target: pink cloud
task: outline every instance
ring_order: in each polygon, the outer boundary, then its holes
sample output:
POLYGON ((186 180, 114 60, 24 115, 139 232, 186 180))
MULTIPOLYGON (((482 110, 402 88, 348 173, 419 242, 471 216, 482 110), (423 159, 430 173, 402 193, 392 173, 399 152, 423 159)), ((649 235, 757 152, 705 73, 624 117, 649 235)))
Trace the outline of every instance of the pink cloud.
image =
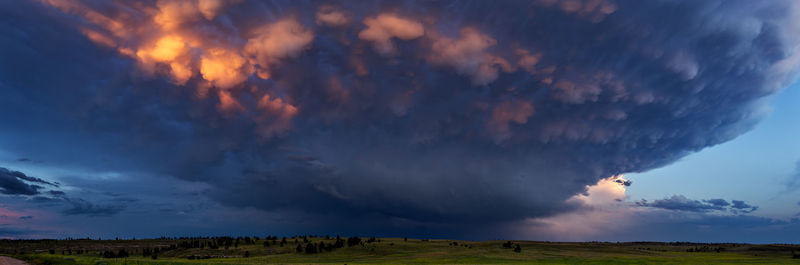
POLYGON ((473 85, 485 85, 490 83, 497 79, 501 69, 506 72, 510 72, 516 69, 504 59, 487 52, 487 49, 498 44, 495 39, 473 28, 465 28, 461 30, 459 38, 455 39, 437 34, 428 34, 433 40, 432 53, 427 57, 431 63, 452 67, 459 73, 464 75, 471 76, 473 85))
POLYGON ((384 13, 376 16, 367 18, 362 22, 368 27, 357 34, 360 39, 372 42, 375 50, 379 53, 385 56, 393 56, 396 52, 396 48, 392 40, 396 38, 402 40, 412 40, 423 36, 425 31, 423 26, 420 22, 407 18, 401 17, 396 14, 390 13, 384 13))
POLYGON ((498 143, 502 142, 512 136, 511 123, 522 124, 527 123, 529 117, 533 115, 534 109, 530 102, 516 101, 505 101, 494 107, 492 111, 491 116, 487 124, 487 129, 489 132, 498 143))

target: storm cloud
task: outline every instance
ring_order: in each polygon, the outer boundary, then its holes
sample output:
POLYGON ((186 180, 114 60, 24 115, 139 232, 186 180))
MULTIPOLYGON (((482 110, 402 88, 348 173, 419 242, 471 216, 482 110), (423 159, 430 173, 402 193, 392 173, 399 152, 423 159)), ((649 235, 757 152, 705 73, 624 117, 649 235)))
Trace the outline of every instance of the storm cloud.
POLYGON ((127 207, 123 204, 115 204, 101 205, 97 204, 81 199, 65 199, 65 201, 71 206, 65 209, 61 212, 66 215, 77 215, 100 216, 107 216, 114 215, 120 212, 127 207))
POLYGON ((40 185, 46 185, 56 187, 58 187, 58 185, 41 179, 29 176, 19 171, 15 171, 0 167, 0 193, 11 195, 36 195, 40 193, 40 189, 45 188, 40 185))
MULTIPOLYGON (((794 27, 799 8, 795 1, 601 1, 597 5, 584 1, 458 1, 382 2, 244 1, 209 7, 190 1, 104 2, 51 0, 40 3, 0 4, 4 19, 0 56, 7 59, 0 66, 0 113, 0 122, 19 124, 4 134, 7 149, 24 156, 100 170, 137 172, 210 184, 209 197, 227 206, 338 217, 373 216, 427 224, 481 224, 550 216, 577 208, 567 200, 602 179, 622 173, 641 172, 667 165, 686 155, 732 139, 750 130, 763 114, 763 99, 793 80, 799 59, 800 29, 794 27), (20 140, 23 135, 39 135, 37 143, 20 140), (40 154, 30 152, 30 145, 41 145, 40 154), (49 137, 52 130, 64 132, 59 137, 49 137)), ((707 211, 727 207, 720 201, 700 201, 676 197, 645 204, 654 207, 707 211)), ((95 205, 77 201, 64 214, 115 214, 125 207, 95 205)), ((16 191, 37 195, 34 185, 16 191)))

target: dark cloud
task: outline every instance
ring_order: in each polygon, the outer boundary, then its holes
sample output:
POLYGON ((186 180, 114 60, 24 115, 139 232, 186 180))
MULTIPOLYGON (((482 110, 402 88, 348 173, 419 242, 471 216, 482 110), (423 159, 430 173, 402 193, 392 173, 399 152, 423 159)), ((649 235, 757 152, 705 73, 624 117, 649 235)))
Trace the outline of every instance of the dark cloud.
POLYGON ((786 187, 788 192, 796 191, 796 190, 800 189, 800 162, 799 160, 796 164, 796 168, 794 172, 789 176, 789 179, 786 183, 786 187))
POLYGON ((47 197, 43 196, 35 196, 29 199, 29 200, 33 202, 38 203, 47 204, 58 203, 62 202, 62 199, 58 198, 47 197))
POLYGON ((28 184, 31 183, 35 183, 57 187, 57 185, 47 181, 37 178, 28 176, 22 172, 14 171, 0 167, 0 193, 11 195, 36 195, 40 193, 39 190, 43 188, 42 186, 34 184, 28 184))
POLYGON ((651 203, 644 199, 635 203, 636 205, 642 207, 647 207, 664 209, 669 210, 693 212, 700 212, 723 211, 729 210, 734 213, 749 213, 758 209, 758 207, 746 204, 744 201, 732 200, 730 203, 723 199, 695 200, 689 199, 682 195, 674 195, 668 198, 655 200, 651 203))
POLYGON ((15 160, 18 162, 31 162, 32 160, 28 158, 19 158, 15 160))
POLYGON ((711 204, 715 206, 725 207, 730 205, 730 203, 723 199, 710 199, 708 200, 704 200, 704 202, 711 204))
POLYGON ((26 229, 8 228, 0 227, 0 237, 11 237, 15 238, 19 236, 29 235, 34 234, 38 231, 34 230, 26 229))
POLYGON ((634 216, 629 225, 625 227, 624 232, 620 232, 613 235, 608 235, 605 240, 622 241, 639 241, 643 240, 662 241, 718 242, 734 242, 765 243, 786 242, 796 243, 800 242, 794 235, 800 231, 800 220, 783 220, 747 215, 722 215, 710 213, 680 212, 650 213, 634 216))
POLYGON ((614 181, 618 183, 619 183, 625 186, 629 186, 632 185, 632 180, 626 180, 618 179, 614 181))
POLYGON ((752 212, 758 209, 758 206, 753 206, 748 204, 743 201, 737 200, 732 200, 731 210, 735 212, 748 213, 752 212))
POLYGON ((118 204, 100 205, 89 202, 82 199, 67 199, 66 202, 70 207, 61 212, 66 215, 76 215, 99 216, 108 216, 115 215, 124 210, 127 206, 123 204, 118 204))
POLYGON ((638 206, 658 208, 670 210, 697 212, 706 212, 714 210, 725 210, 724 205, 720 205, 718 201, 710 200, 714 202, 707 201, 691 200, 682 195, 675 195, 669 198, 661 199, 650 202, 643 199, 635 204, 638 206))
MULTIPOLYGON (((0 123, 13 125, 0 140, 5 149, 18 155, 105 172, 135 172, 210 184, 209 197, 227 206, 320 215, 319 221, 369 216, 375 226, 385 225, 378 220, 402 220, 417 224, 485 224, 553 215, 576 208, 564 201, 603 178, 620 173, 640 172, 666 165, 690 153, 730 140, 751 129, 760 116, 762 100, 791 79, 797 36, 787 21, 794 19, 795 1, 620 1, 601 12, 574 12, 554 6, 530 5, 530 1, 382 2, 343 2, 338 7, 351 13, 350 24, 315 23, 316 4, 296 1, 243 2, 220 12, 214 20, 201 17, 175 27, 208 42, 239 49, 252 38, 265 45, 273 42, 267 35, 255 38, 249 34, 289 16, 314 35, 306 45, 287 47, 286 54, 260 54, 253 60, 280 57, 269 65, 269 80, 247 74, 240 85, 228 87, 219 80, 200 98, 203 75, 199 72, 178 86, 172 74, 150 73, 138 59, 119 54, 116 50, 158 41, 140 36, 128 38, 111 48, 93 43, 84 36, 86 29, 104 32, 105 28, 77 15, 37 3, 1 3, 0 44, 0 100, 0 123), (408 20, 414 34, 420 24, 426 33, 404 35, 389 29, 378 15, 390 11, 408 20)), ((650 207, 698 212, 724 209, 720 201, 699 201, 679 196, 643 204, 650 207)), ((85 7, 110 12, 135 22, 152 21, 151 12, 134 12, 136 5, 91 2, 85 7)), ((124 204, 101 206, 74 199, 65 214, 112 215, 124 209, 124 204)), ((37 195, 39 189, 29 185, 25 192, 37 195)), ((207 54, 195 54, 194 65, 207 54)), ((304 37, 283 39, 306 43, 304 37)))
POLYGON ((136 202, 139 200, 135 198, 125 197, 116 197, 118 198, 113 198, 108 201, 123 203, 131 203, 136 202))
POLYGON ((22 216, 20 217, 19 218, 19 219, 24 220, 29 220, 33 219, 33 216, 22 216))

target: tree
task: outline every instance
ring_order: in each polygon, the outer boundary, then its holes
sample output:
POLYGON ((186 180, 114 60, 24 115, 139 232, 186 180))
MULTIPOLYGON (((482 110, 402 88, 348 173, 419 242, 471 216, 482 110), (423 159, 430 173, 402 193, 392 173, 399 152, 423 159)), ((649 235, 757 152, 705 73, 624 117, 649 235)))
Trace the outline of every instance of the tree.
POLYGON ((319 253, 323 252, 324 249, 325 251, 325 247, 326 247, 324 242, 320 242, 317 247, 318 252, 321 252, 319 253))
POLYGON ((298 253, 302 253, 303 252, 303 248, 302 245, 298 244, 296 248, 296 252, 298 253))
POLYGON ((518 252, 517 253, 521 252, 521 248, 519 244, 518 243, 514 249, 514 252, 518 252))
POLYGON ((358 237, 351 237, 347 239, 347 243, 348 247, 353 247, 351 246, 359 245, 361 243, 361 239, 358 237))
POLYGON ((305 252, 308 254, 313 254, 317 253, 317 249, 315 245, 311 242, 306 245, 306 246, 305 252))
POLYGON ((344 247, 345 243, 344 240, 342 240, 337 236, 336 240, 333 245, 333 248, 340 248, 344 247))
POLYGON ((250 254, 249 251, 245 251, 244 256, 245 258, 249 258, 250 254))

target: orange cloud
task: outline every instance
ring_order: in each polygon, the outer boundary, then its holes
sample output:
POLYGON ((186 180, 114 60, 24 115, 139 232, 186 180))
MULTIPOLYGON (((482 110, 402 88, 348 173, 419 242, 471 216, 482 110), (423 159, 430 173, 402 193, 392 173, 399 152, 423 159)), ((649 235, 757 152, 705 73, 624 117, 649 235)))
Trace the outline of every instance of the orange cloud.
POLYGON ((197 0, 197 7, 199 11, 207 20, 211 20, 215 18, 224 7, 231 4, 241 2, 238 0, 197 0))
POLYGON ((120 37, 129 36, 131 28, 122 21, 116 20, 102 14, 88 7, 80 1, 70 0, 42 0, 42 2, 49 5, 57 8, 67 13, 79 15, 93 25, 100 27, 114 34, 115 36, 120 37))
POLYGON ((177 28, 184 23, 197 19, 200 14, 195 1, 183 1, 159 0, 156 4, 158 8, 159 12, 154 18, 154 22, 160 25, 164 30, 172 30, 177 28))
POLYGON ((565 13, 572 14, 576 14, 582 18, 586 18, 594 22, 598 22, 603 20, 608 15, 615 12, 617 8, 615 4, 607 0, 536 0, 535 3, 539 5, 548 7, 553 6, 557 7, 565 13))
POLYGON ((217 16, 225 6, 238 1, 224 0, 158 0, 156 4, 158 8, 158 12, 154 17, 154 22, 162 26, 163 30, 173 30, 178 28, 185 24, 188 24, 202 19, 211 20, 217 16))
POLYGON ((176 84, 183 85, 190 79, 193 74, 191 63, 191 58, 187 58, 188 46, 182 37, 175 35, 167 35, 158 40, 152 47, 145 48, 141 48, 136 52, 136 56, 140 59, 144 68, 151 73, 155 72, 155 63, 162 63, 167 64, 170 68, 173 79, 176 84))
POLYGON ((303 51, 307 49, 309 45, 314 38, 314 34, 310 30, 303 27, 300 23, 293 19, 285 19, 272 24, 268 25, 257 31, 256 36, 248 40, 244 48, 244 53, 255 58, 255 62, 259 77, 265 79, 269 78, 269 74, 268 70, 270 65, 275 64, 282 59, 296 57, 303 51))
POLYGON ((258 109, 262 112, 256 119, 258 126, 257 130, 260 135, 265 138, 269 138, 283 134, 291 128, 291 119, 298 113, 298 109, 294 106, 277 97, 273 97, 266 93, 258 102, 258 109))
POLYGON ((224 112, 229 113, 236 111, 240 111, 245 108, 239 103, 237 99, 233 97, 229 91, 221 90, 218 92, 219 100, 219 104, 217 105, 218 109, 224 112))
POLYGON ((607 72, 599 71, 590 75, 581 75, 558 79, 552 86, 549 92, 551 97, 556 100, 566 103, 573 104, 582 104, 586 102, 593 102, 598 101, 601 94, 606 90, 615 97, 621 97, 625 96, 625 88, 622 82, 614 75, 607 72))
POLYGON ((541 53, 531 54, 531 52, 523 49, 516 49, 514 53, 518 56, 517 65, 518 66, 532 74, 536 74, 538 72, 535 67, 541 59, 542 55, 541 53))
POLYGON ((523 124, 527 123, 529 117, 533 115, 534 109, 530 102, 519 101, 506 101, 494 107, 490 118, 487 124, 487 128, 490 133, 494 137, 496 142, 501 142, 507 139, 512 135, 510 125, 511 121, 518 124, 523 124))
POLYGON ((478 85, 485 85, 490 83, 497 79, 499 74, 499 70, 510 72, 516 69, 503 58, 493 55, 486 51, 488 48, 496 45, 497 41, 491 37, 472 28, 463 28, 458 39, 454 39, 436 34, 430 34, 434 42, 432 48, 432 52, 428 58, 432 63, 453 67, 458 73, 471 76, 473 84, 478 85))
POLYGON ((139 55, 141 57, 147 56, 152 59, 159 62, 167 62, 175 60, 175 59, 186 51, 186 45, 184 41, 181 37, 172 35, 168 35, 160 39, 151 50, 147 51, 142 51, 143 54, 139 55))
MULTIPOLYGON (((265 137, 282 134, 291 127, 291 119, 299 111, 283 99, 264 96, 255 107, 238 101, 238 93, 248 93, 257 98, 266 93, 260 89, 236 90, 254 74, 265 79, 269 78, 269 68, 279 64, 282 60, 298 56, 309 47, 315 35, 295 19, 289 18, 265 24, 255 31, 243 28, 242 32, 255 32, 246 40, 235 31, 215 30, 217 26, 212 20, 224 13, 226 7, 241 1, 239 0, 160 0, 144 3, 112 2, 107 5, 117 7, 115 16, 106 16, 95 10, 93 6, 80 1, 62 0, 42 0, 42 2, 79 17, 83 20, 79 28, 88 39, 99 45, 115 49, 120 53, 137 61, 140 69, 148 75, 164 74, 170 77, 173 83, 180 85, 194 85, 199 99, 214 95, 218 98, 217 110, 227 114, 239 112, 256 112, 258 117, 255 121, 265 137), (198 82, 188 83, 196 76, 198 82)), ((320 9, 320 23, 339 24, 346 22, 346 17, 343 12, 332 9, 320 9)))
POLYGON ((100 45, 108 47, 113 48, 117 46, 116 42, 109 36, 103 33, 87 28, 83 27, 85 28, 81 28, 81 32, 88 38, 93 42, 100 45))
POLYGON ((217 48, 212 48, 202 55, 200 66, 200 72, 203 78, 211 83, 215 86, 221 89, 228 89, 236 86, 246 81, 253 71, 252 67, 245 58, 236 52, 226 50, 217 48))
POLYGON ((345 25, 349 23, 349 19, 345 12, 338 9, 332 6, 324 5, 319 7, 315 15, 317 24, 322 25, 336 27, 345 25))
POLYGON ((379 53, 385 56, 393 56, 396 52, 396 48, 391 39, 396 38, 402 40, 410 40, 418 38, 424 35, 424 28, 421 23, 410 19, 404 18, 392 13, 384 13, 373 17, 365 18, 363 22, 367 27, 357 35, 361 40, 371 41, 375 50, 379 53))

